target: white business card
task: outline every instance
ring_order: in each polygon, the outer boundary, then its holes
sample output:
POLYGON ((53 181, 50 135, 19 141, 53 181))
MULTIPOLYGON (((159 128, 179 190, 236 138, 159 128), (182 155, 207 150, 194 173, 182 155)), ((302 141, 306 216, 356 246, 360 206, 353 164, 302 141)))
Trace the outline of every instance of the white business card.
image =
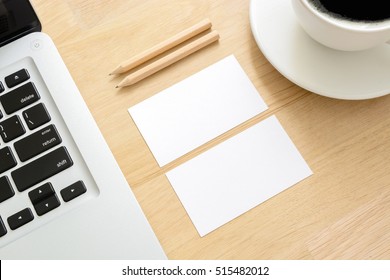
POLYGON ((275 116, 272 116, 190 160, 168 172, 166 175, 200 235, 205 235, 286 189, 292 186, 313 173, 275 116))
POLYGON ((234 56, 229 56, 148 99, 130 108, 129 112, 159 165, 162 166, 180 157, 262 112, 266 110, 267 106, 247 76, 234 56))

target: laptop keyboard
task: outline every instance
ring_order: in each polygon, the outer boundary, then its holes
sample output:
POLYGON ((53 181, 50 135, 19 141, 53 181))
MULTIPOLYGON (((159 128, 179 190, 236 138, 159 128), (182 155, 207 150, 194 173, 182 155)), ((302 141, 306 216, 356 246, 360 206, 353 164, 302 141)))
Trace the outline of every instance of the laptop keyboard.
MULTIPOLYGON (((9 69, 0 69, 0 132, 0 243, 4 238, 9 239, 4 244, 22 235, 64 213, 65 209, 59 210, 74 201, 79 200, 89 192, 88 184, 94 184, 92 177, 88 172, 81 172, 72 169, 80 169, 87 170, 86 166, 62 119, 60 114, 31 59, 25 59, 29 62, 25 68, 22 61, 18 63, 20 69, 14 65, 9 69), (17 232, 26 227, 30 227, 24 232, 17 232), (57 210, 58 214, 51 214, 57 210), (37 225, 32 225, 37 220, 37 225), (35 75, 37 81, 33 80, 35 75), (15 233, 19 233, 11 237, 15 233)), ((92 186, 92 192, 96 192, 96 186, 92 186)))

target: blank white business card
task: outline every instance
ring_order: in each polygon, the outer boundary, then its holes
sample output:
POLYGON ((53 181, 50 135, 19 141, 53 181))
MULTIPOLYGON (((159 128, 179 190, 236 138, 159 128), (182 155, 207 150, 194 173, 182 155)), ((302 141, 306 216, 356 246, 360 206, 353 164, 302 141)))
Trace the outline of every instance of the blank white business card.
POLYGON ((272 116, 194 158, 170 171, 166 175, 200 235, 205 235, 300 181, 313 173, 275 116, 272 116))
POLYGON ((162 166, 178 158, 253 117, 267 109, 266 105, 234 56, 229 56, 148 99, 130 108, 129 112, 158 163, 162 166))

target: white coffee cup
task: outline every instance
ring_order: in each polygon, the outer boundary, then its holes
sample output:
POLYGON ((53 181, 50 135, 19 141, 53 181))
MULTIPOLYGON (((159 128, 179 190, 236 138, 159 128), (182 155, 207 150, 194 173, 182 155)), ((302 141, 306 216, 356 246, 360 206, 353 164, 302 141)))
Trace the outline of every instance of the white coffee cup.
POLYGON ((339 18, 322 11, 314 6, 309 0, 292 0, 292 5, 298 20, 303 28, 313 39, 326 46, 334 49, 346 51, 358 51, 372 48, 390 41, 390 19, 378 22, 371 22, 355 21, 339 18))

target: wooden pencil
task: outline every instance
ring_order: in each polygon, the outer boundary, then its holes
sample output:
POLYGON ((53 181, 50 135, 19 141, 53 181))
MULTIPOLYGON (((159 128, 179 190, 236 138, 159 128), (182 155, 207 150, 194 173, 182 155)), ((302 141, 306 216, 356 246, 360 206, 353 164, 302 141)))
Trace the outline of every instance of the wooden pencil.
POLYGON ((131 85, 147 77, 168 66, 199 50, 208 45, 218 40, 219 39, 219 35, 217 31, 213 31, 209 33, 182 47, 183 48, 178 49, 164 57, 132 73, 122 80, 116 87, 123 87, 131 85))
POLYGON ((110 74, 119 74, 124 73, 134 68, 151 59, 176 46, 210 28, 212 25, 209 19, 204 19, 204 20, 185 30, 147 50, 123 62, 114 69, 110 74))

